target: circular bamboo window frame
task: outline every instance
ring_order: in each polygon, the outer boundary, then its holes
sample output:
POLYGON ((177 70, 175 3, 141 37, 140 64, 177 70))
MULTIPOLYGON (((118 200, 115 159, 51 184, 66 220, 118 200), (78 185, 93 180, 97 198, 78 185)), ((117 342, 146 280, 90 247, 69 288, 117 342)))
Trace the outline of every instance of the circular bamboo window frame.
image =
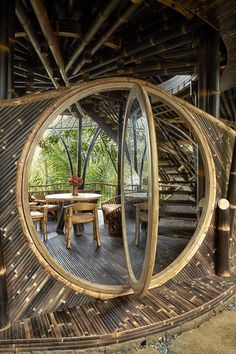
POLYGON ((133 292, 129 285, 104 285, 84 280, 75 276, 62 268, 52 257, 39 238, 31 219, 28 201, 28 176, 34 153, 37 145, 41 137, 51 121, 71 105, 86 97, 102 91, 119 90, 129 90, 136 84, 140 85, 146 90, 148 94, 155 97, 168 105, 185 119, 192 129, 198 142, 204 166, 206 181, 206 189, 205 202, 200 220, 194 234, 188 244, 180 255, 165 269, 159 273, 153 276, 150 287, 154 287, 159 286, 170 279, 185 267, 197 251, 204 239, 210 225, 215 203, 216 195, 216 185, 215 168, 212 154, 205 137, 199 125, 189 110, 181 105, 181 102, 176 99, 176 107, 173 103, 175 101, 174 97, 158 87, 139 79, 125 78, 115 78, 99 79, 73 87, 67 90, 62 90, 62 95, 51 104, 42 112, 27 139, 18 162, 16 185, 16 198, 20 222, 26 239, 30 248, 37 258, 43 268, 52 276, 75 291, 82 294, 102 299, 106 299, 128 294, 133 292))
POLYGON ((144 91, 140 85, 135 85, 131 90, 128 97, 124 121, 122 141, 121 180, 122 180, 121 187, 122 220, 122 226, 124 247, 126 259, 127 268, 129 276, 129 281, 132 288, 135 293, 143 296, 148 290, 151 280, 155 263, 158 226, 159 204, 158 173, 158 164, 157 143, 152 109, 149 98, 145 90, 144 91), (133 269, 131 260, 126 229, 125 204, 124 197, 124 152, 127 133, 127 129, 129 117, 132 105, 135 100, 137 100, 142 111, 142 115, 145 119, 146 128, 145 129, 147 145, 148 167, 148 174, 150 187, 150 191, 148 199, 148 221, 147 238, 144 261, 140 277, 138 280, 135 275, 133 269))

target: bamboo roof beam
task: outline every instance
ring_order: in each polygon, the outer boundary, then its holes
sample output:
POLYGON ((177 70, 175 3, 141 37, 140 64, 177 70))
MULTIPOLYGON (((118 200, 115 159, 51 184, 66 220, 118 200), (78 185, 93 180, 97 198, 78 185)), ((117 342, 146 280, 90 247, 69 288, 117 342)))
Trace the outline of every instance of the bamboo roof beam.
POLYGON ((184 7, 179 4, 175 1, 171 0, 156 0, 159 2, 163 4, 172 8, 180 13, 188 19, 192 19, 194 15, 191 11, 188 10, 184 7))
POLYGON ((58 45, 56 36, 53 30, 50 22, 48 16, 47 11, 44 5, 44 3, 36 0, 30 0, 31 4, 33 8, 39 23, 43 33, 49 45, 49 47, 56 63, 59 69, 64 82, 65 82, 66 86, 69 86, 69 81, 65 72, 65 67, 63 58, 60 49, 58 45))
POLYGON ((79 43, 76 49, 73 54, 69 60, 65 70, 66 72, 67 73, 80 55, 93 38, 101 26, 107 18, 118 4, 121 1, 117 0, 111 0, 102 11, 98 13, 95 20, 90 26, 83 39, 81 43, 79 43))
POLYGON ((58 82, 54 79, 53 74, 53 72, 50 66, 48 58, 44 57, 41 52, 41 44, 38 38, 36 33, 31 24, 31 20, 26 13, 23 7, 19 1, 17 1, 16 4, 16 14, 18 19, 25 31, 40 60, 53 84, 57 89, 59 86, 58 82))
MULTIPOLYGON (((118 67, 119 60, 124 60, 124 65, 127 65, 133 62, 141 61, 142 59, 153 56, 171 49, 176 48, 183 45, 188 44, 191 42, 192 38, 191 34, 186 34, 181 38, 177 41, 173 41, 173 39, 167 41, 167 42, 154 46, 150 49, 139 53, 138 56, 135 56, 129 57, 125 59, 124 53, 116 57, 116 63, 110 66, 108 65, 114 62, 114 58, 108 60, 94 66, 92 66, 83 71, 90 74, 94 69, 100 67, 100 70, 98 70, 90 76, 92 77, 96 77, 103 74, 113 70, 116 70, 118 67), (107 65, 102 65, 104 64, 109 64, 107 65)), ((73 78, 72 76, 71 79, 73 78)))
POLYGON ((18 72, 21 71, 27 73, 30 71, 31 72, 35 75, 35 77, 37 76, 46 80, 50 80, 48 76, 47 75, 37 71, 36 70, 35 68, 25 65, 23 66, 21 62, 15 62, 14 64, 15 72, 18 71, 18 72))
MULTIPOLYGON (((131 16, 141 4, 144 0, 141 0, 136 3, 132 3, 125 11, 122 15, 118 17, 117 21, 112 25, 100 39, 91 49, 91 55, 94 55, 101 46, 107 41, 108 41, 112 34, 122 25, 128 21, 128 20, 131 16)), ((74 75, 78 73, 82 67, 86 62, 85 58, 82 58, 74 69, 73 74, 74 75)))

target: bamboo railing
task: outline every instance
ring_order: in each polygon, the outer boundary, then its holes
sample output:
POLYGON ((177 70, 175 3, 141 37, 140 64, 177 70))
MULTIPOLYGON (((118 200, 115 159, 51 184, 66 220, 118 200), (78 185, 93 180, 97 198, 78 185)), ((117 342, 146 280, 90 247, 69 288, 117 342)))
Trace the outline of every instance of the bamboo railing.
MULTIPOLYGON (((29 193, 30 197, 33 193, 41 193, 49 194, 56 193, 67 193, 71 192, 71 186, 66 182, 59 182, 50 184, 29 185, 29 193)), ((87 190, 99 191, 102 196, 100 200, 100 203, 104 202, 104 201, 113 197, 116 195, 117 186, 116 184, 106 183, 99 181, 89 181, 84 184, 84 189, 87 190)))

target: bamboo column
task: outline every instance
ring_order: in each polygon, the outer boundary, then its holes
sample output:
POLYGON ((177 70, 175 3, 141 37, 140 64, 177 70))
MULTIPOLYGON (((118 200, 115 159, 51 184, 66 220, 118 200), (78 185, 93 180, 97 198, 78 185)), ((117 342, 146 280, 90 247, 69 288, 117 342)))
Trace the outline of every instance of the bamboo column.
MULTIPOLYGON (((216 30, 212 29, 204 29, 204 27, 200 33, 199 52, 198 75, 198 107, 216 117, 219 117, 220 107, 220 92, 219 88, 220 80, 220 52, 219 48, 220 40, 219 34, 216 30)), ((198 152, 198 183, 197 200, 198 204, 205 194, 205 183, 204 168, 202 160, 200 155, 198 152)))
POLYGON ((0 234, 0 330, 4 328, 8 325, 8 298, 6 280, 6 270, 4 262, 2 245, 2 241, 3 231, 1 231, 0 234))
POLYGON ((65 141, 63 137, 56 129, 52 128, 52 129, 57 135, 60 139, 65 150, 67 157, 70 169, 71 176, 72 175, 74 175, 73 165, 70 153, 65 141))
POLYGON ((133 141, 134 147, 133 145, 134 151, 134 169, 137 174, 138 174, 138 156, 137 138, 137 113, 134 113, 133 117, 132 118, 133 137, 133 141))
POLYGON ((230 276, 229 265, 229 250, 230 228, 230 224, 229 201, 223 198, 218 201, 218 227, 217 250, 217 275, 224 277, 228 277, 230 276))
POLYGON ((232 236, 234 229, 235 214, 236 206, 236 142, 234 142, 234 146, 232 160, 230 174, 228 187, 227 196, 228 199, 230 204, 230 222, 231 236, 232 236))
POLYGON ((8 98, 13 98, 15 94, 14 85, 14 56, 15 36, 15 0, 9 0, 8 3, 8 42, 9 44, 8 61, 7 79, 8 85, 7 83, 8 89, 8 98))
POLYGON ((0 1, 0 99, 4 99, 8 97, 6 97, 7 89, 7 83, 8 63, 9 46, 8 39, 8 25, 7 21, 8 15, 8 2, 7 0, 4 0, 0 1))
MULTIPOLYGON (((7 99, 7 87, 8 59, 9 50, 8 37, 8 21, 7 23, 8 15, 8 0, 2 0, 0 3, 0 27, 1 25, 0 32, 0 99, 7 99)), ((0 233, 0 329, 2 329, 8 325, 8 299, 6 277, 6 270, 4 262, 4 255, 3 251, 2 242, 3 230, 0 233)), ((0 224, 0 228, 2 229, 4 225, 0 224)))
POLYGON ((89 162, 92 151, 97 140, 102 130, 99 126, 97 129, 87 150, 86 156, 84 164, 82 177, 83 179, 83 183, 84 185, 85 181, 87 169, 89 162))
POLYGON ((208 49, 207 54, 208 52, 208 81, 207 79, 208 85, 209 102, 208 105, 208 112, 215 117, 219 118, 220 112, 220 51, 219 47, 220 43, 220 38, 219 34, 220 33, 213 29, 209 31, 208 42, 208 46, 207 44, 208 49))
MULTIPOLYGON (((199 52, 198 75, 198 108, 202 109, 202 110, 206 111, 207 107, 207 43, 204 29, 200 34, 199 48, 199 52)), ((204 168, 201 156, 198 149, 198 154, 197 159, 198 163, 198 179, 196 195, 197 195, 197 202, 198 206, 201 200, 205 195, 205 183, 204 168)), ((201 211, 200 205, 198 208, 198 217, 200 217, 201 211)))
POLYGON ((82 118, 79 114, 78 119, 78 142, 77 159, 77 176, 81 176, 82 168, 82 118))

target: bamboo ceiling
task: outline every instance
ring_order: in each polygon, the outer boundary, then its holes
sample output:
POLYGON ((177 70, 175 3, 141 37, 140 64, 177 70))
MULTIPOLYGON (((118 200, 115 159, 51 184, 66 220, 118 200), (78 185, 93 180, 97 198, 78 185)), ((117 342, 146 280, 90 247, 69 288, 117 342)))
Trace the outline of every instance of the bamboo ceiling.
POLYGON ((185 79, 175 79, 176 75, 193 75, 198 74, 199 34, 201 30, 208 31, 211 25, 220 31, 221 37, 220 49, 221 83, 221 89, 226 90, 221 99, 221 117, 232 121, 235 114, 235 52, 235 29, 233 18, 235 2, 231 1, 223 6, 224 0, 207 2, 202 0, 194 1, 176 1, 176 7, 172 8, 169 1, 145 0, 134 1, 130 0, 102 2, 98 1, 62 1, 54 0, 46 2, 41 2, 34 0, 26 1, 18 0, 15 7, 16 19, 10 16, 7 23, 9 35, 9 49, 14 52, 12 60, 13 72, 8 73, 13 76, 12 88, 8 87, 9 97, 21 96, 31 92, 35 93, 53 88, 57 88, 101 77, 128 76, 145 79, 153 83, 164 84, 166 89, 173 89, 173 83, 165 84, 168 79, 174 78, 178 92, 185 79))

